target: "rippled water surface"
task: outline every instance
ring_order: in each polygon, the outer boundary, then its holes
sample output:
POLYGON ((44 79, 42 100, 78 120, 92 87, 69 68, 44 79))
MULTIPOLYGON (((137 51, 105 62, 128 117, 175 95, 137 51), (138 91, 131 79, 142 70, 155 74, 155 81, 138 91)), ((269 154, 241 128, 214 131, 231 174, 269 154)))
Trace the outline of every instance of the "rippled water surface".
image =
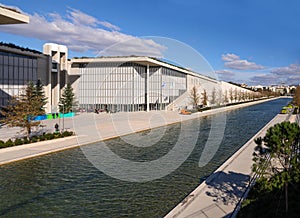
MULTIPOLYGON (((198 167, 198 163, 210 130, 212 117, 208 116, 197 120, 187 121, 191 128, 190 134, 198 134, 197 144, 188 159, 176 170, 163 178, 148 182, 139 183, 122 181, 110 177, 95 168, 85 157, 80 148, 74 149, 6 165, 0 167, 0 217, 7 217, 162 217, 167 213, 188 194, 201 183, 202 179, 209 175, 277 114, 283 105, 288 103, 291 99, 279 99, 265 103, 231 111, 226 113, 227 120, 224 138, 219 149, 210 162, 205 167, 198 167), (200 131, 193 131, 200 124, 200 131)), ((106 141, 111 150, 124 158, 136 161, 149 161, 154 160, 168 153, 176 142, 181 123, 163 127, 166 132, 159 142, 149 147, 136 147, 128 144, 119 138, 106 141)), ((138 134, 147 134, 146 131, 138 134)))

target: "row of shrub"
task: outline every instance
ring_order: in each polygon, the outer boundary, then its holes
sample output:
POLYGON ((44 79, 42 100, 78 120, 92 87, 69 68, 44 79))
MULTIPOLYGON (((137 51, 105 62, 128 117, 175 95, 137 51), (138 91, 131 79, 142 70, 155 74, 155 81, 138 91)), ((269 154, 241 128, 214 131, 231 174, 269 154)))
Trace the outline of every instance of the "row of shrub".
POLYGON ((294 115, 297 111, 297 108, 299 107, 292 105, 294 104, 289 103, 289 104, 283 107, 282 108, 280 112, 282 114, 290 114, 288 113, 293 112, 294 115))
POLYGON ((242 104, 261 100, 264 98, 260 98, 260 99, 249 100, 238 102, 234 102, 221 105, 211 106, 201 107, 203 108, 198 107, 197 109, 188 110, 193 113, 198 112, 200 112, 213 109, 218 108, 230 106, 242 104))
POLYGON ((25 137, 23 138, 18 138, 14 140, 10 139, 5 142, 1 140, 0 141, 0 149, 3 148, 15 146, 25 144, 34 143, 36 142, 49 140, 66 137, 74 135, 74 132, 70 131, 65 131, 61 133, 59 132, 49 133, 45 133, 42 135, 38 136, 34 136, 30 138, 25 137))

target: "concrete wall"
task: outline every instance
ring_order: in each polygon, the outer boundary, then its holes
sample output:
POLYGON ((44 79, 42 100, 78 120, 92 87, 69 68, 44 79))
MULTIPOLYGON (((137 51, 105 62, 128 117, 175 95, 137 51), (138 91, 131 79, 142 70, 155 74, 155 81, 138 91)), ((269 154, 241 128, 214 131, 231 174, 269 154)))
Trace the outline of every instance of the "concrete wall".
POLYGON ((43 53, 49 55, 51 58, 51 68, 50 72, 51 72, 48 78, 50 86, 51 87, 47 87, 47 92, 49 95, 49 102, 51 106, 50 112, 58 112, 58 108, 57 106, 63 89, 67 83, 68 78, 67 74, 68 66, 68 48, 65 46, 52 43, 46 43, 43 47, 43 53))

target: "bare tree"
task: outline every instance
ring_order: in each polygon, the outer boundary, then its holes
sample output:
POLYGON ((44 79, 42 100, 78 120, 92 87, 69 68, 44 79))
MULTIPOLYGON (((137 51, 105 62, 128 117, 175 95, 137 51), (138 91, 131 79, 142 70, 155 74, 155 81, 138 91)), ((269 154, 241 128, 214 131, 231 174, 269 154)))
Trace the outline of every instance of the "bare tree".
POLYGON ((221 88, 219 91, 218 89, 218 94, 217 101, 218 105, 220 105, 224 103, 223 94, 221 88))
POLYGON ((230 88, 229 93, 229 98, 231 103, 232 103, 234 99, 234 95, 233 90, 234 89, 230 88))
POLYGON ((236 103, 239 99, 239 94, 237 88, 235 88, 234 93, 234 99, 236 103))
POLYGON ((202 94, 201 92, 202 96, 202 102, 203 106, 207 106, 208 102, 208 97, 205 89, 204 89, 202 94))
POLYGON ((243 95, 242 91, 238 91, 238 100, 240 103, 243 99, 243 95))
POLYGON ((217 99, 216 92, 216 88, 214 87, 212 91, 211 97, 211 101, 210 101, 212 105, 216 104, 216 99, 217 101, 216 97, 217 99))
POLYGON ((228 93, 226 89, 224 93, 224 97, 223 100, 224 98, 224 102, 226 105, 229 101, 228 97, 228 93))
POLYGON ((198 91, 195 85, 191 90, 190 93, 191 102, 194 107, 197 108, 200 102, 200 94, 199 96, 198 91))

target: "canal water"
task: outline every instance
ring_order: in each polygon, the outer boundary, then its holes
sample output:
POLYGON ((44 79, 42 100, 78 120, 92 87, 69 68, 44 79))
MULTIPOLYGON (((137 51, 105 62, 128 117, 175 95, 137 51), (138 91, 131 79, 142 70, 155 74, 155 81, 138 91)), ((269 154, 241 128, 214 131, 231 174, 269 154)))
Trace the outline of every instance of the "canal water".
MULTIPOLYGON (((211 161, 203 167, 198 167, 199 160, 210 131, 212 116, 202 117, 201 122, 197 120, 187 121, 191 127, 201 124, 196 146, 189 157, 177 170, 162 178, 147 182, 140 183, 123 181, 109 177, 93 166, 86 158, 80 148, 68 150, 40 157, 0 166, 0 217, 163 217, 210 174, 215 170, 267 123, 280 111, 281 107, 288 103, 291 99, 278 99, 264 103, 226 112, 226 124, 225 133, 221 145, 211 161)), ((136 147, 129 145, 120 138, 113 139, 106 142, 110 149, 124 158, 140 161, 146 161, 153 160, 167 153, 176 142, 178 133, 181 124, 176 124, 166 127, 164 135, 158 143, 149 147, 136 147)), ((147 134, 146 131, 138 134, 147 134)))

